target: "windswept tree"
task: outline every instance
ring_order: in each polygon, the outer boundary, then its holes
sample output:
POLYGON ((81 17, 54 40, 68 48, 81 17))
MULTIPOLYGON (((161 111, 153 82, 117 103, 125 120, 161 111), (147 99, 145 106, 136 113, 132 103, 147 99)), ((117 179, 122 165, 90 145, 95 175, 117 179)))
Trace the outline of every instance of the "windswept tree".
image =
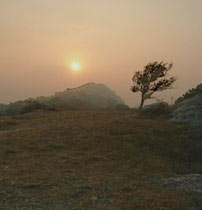
POLYGON ((162 62, 154 62, 150 63, 145 66, 143 71, 139 71, 135 72, 133 78, 132 76, 132 80, 134 84, 131 89, 131 91, 135 93, 140 92, 141 94, 141 103, 139 109, 141 110, 143 106, 146 99, 150 99, 151 97, 155 92, 170 89, 172 88, 172 84, 176 81, 176 77, 167 77, 168 73, 173 66, 173 64, 171 63, 166 63, 162 62))

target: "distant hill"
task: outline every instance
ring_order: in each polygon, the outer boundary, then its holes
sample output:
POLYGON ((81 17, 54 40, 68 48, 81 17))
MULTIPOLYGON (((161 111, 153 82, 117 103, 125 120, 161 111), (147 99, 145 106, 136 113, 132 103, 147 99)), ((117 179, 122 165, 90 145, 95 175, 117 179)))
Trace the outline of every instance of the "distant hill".
MULTIPOLYGON (((53 96, 46 98, 49 102, 51 102, 59 100, 71 105, 73 101, 80 101, 81 105, 82 103, 86 106, 98 108, 114 108, 119 104, 125 104, 123 100, 113 92, 110 88, 103 84, 102 84, 89 83, 84 85, 77 88, 71 89, 67 89, 64 91, 60 92, 56 92, 53 96)), ((44 98, 37 98, 38 101, 42 103, 44 102, 44 98)))
POLYGON ((42 96, 35 99, 31 98, 23 101, 19 101, 6 105, 0 104, 0 115, 8 115, 21 114, 27 112, 34 111, 38 109, 44 109, 46 110, 61 109, 59 108, 72 110, 77 109, 112 109, 116 108, 119 104, 125 104, 123 100, 107 86, 103 84, 88 83, 77 88, 70 89, 70 88, 66 89, 65 91, 57 92, 53 95, 48 97, 42 96))

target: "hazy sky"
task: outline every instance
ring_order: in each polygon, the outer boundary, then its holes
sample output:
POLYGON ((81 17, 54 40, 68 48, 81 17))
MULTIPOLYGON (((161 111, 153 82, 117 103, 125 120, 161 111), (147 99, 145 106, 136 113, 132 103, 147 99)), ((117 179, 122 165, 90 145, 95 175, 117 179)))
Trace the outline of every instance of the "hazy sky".
POLYGON ((135 105, 139 103, 139 97, 130 92, 131 81, 134 71, 141 70, 149 62, 162 60, 175 63, 171 73, 179 78, 173 90, 159 96, 170 102, 171 96, 178 97, 188 89, 193 87, 202 82, 202 0, 95 0, 0 0, 0 103, 6 103, 17 100, 44 95, 50 95, 57 91, 63 90, 67 88, 76 87, 89 82, 104 83, 110 87, 130 105, 135 105), (81 71, 73 72, 69 65, 75 60, 79 60, 81 67, 81 71))

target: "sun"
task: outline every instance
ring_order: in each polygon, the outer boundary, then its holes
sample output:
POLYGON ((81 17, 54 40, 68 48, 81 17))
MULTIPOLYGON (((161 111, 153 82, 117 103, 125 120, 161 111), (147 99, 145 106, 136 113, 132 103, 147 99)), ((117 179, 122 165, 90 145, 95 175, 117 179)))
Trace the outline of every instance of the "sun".
POLYGON ((72 68, 74 71, 78 71, 80 68, 80 63, 78 62, 73 62, 72 64, 72 68))

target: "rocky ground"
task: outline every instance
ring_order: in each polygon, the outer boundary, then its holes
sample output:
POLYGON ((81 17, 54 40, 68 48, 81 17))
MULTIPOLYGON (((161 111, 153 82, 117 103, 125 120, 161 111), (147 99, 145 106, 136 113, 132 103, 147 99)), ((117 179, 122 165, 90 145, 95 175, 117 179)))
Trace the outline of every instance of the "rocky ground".
POLYGON ((66 111, 37 113, 2 119, 0 134, 0 209, 36 209, 101 210, 169 209, 202 209, 202 162, 201 151, 202 147, 200 136, 195 134, 196 141, 192 141, 192 129, 185 125, 175 125, 163 119, 155 119, 137 118, 132 111, 107 111, 66 111))

